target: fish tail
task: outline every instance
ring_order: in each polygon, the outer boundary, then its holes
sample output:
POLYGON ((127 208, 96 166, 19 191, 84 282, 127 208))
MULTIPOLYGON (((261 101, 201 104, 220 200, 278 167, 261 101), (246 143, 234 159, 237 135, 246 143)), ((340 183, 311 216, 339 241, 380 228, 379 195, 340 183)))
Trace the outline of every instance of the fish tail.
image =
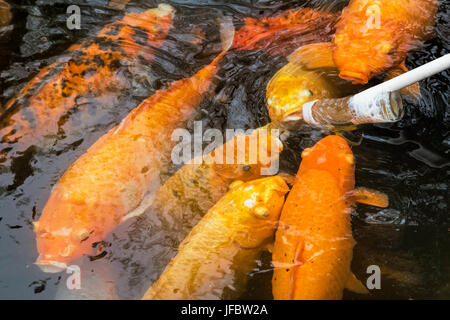
POLYGON ((232 47, 234 41, 235 33, 235 28, 233 22, 233 20, 231 16, 223 16, 219 18, 220 30, 220 35, 222 43, 222 50, 223 50, 222 54, 227 51, 232 47))
MULTIPOLYGON (((211 80, 216 74, 218 69, 218 65, 223 57, 232 46, 234 41, 235 29, 233 24, 232 17, 227 17, 223 16, 219 18, 220 30, 220 35, 222 43, 222 51, 209 65, 205 67, 196 74, 192 79, 200 80, 203 83, 206 79, 211 80)), ((203 90, 198 91, 203 93, 203 90)))

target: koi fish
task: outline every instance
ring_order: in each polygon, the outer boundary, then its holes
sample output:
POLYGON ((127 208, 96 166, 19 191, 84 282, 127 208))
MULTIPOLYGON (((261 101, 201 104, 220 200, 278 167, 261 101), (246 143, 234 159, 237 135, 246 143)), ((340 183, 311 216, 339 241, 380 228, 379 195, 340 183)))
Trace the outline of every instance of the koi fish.
MULTIPOLYGON (((408 52, 417 48, 433 34, 433 27, 435 23, 438 6, 438 0, 399 0, 395 1, 383 0, 351 0, 348 6, 343 10, 339 21, 336 26, 336 33, 332 42, 320 44, 310 51, 310 55, 303 57, 303 62, 308 66, 313 67, 318 65, 336 67, 340 70, 339 76, 343 79, 351 81, 356 84, 365 84, 374 76, 393 69, 394 74, 386 76, 390 78, 407 71, 404 62, 408 52)), ((411 94, 417 96, 419 87, 410 87, 411 94)))
POLYGON ((356 201, 385 208, 388 204, 387 196, 376 192, 364 189, 354 189, 354 160, 352 152, 346 141, 338 136, 328 136, 320 141, 312 148, 304 150, 300 167, 296 180, 283 208, 275 238, 273 254, 274 275, 272 281, 273 298, 282 300, 325 299, 342 299, 344 287, 359 293, 367 293, 367 290, 351 272, 350 268, 355 242, 352 235, 351 222, 351 208, 356 201))
POLYGON ((224 40, 224 51, 209 64, 192 77, 174 82, 168 89, 158 91, 139 105, 117 126, 112 129, 102 137, 66 171, 54 188, 39 220, 35 224, 38 251, 40 255, 36 263, 46 272, 59 271, 68 263, 84 255, 92 253, 92 244, 104 239, 106 235, 126 219, 126 215, 138 207, 147 192, 154 192, 160 184, 160 172, 170 161, 171 152, 176 143, 170 140, 174 130, 184 125, 199 105, 204 97, 214 86, 213 80, 219 68, 219 63, 232 42, 232 24, 226 20, 222 25, 224 40))
MULTIPOLYGON (((228 190, 229 185, 236 180, 245 182, 257 179, 266 174, 264 169, 269 169, 278 159, 283 147, 281 142, 276 135, 258 130, 249 135, 239 135, 207 154, 201 159, 193 159, 179 170, 170 178, 155 192, 152 207, 155 211, 160 213, 163 219, 179 222, 184 228, 190 230, 206 212, 224 196, 228 190), (240 145, 240 140, 244 141, 245 145, 240 145), (243 146, 246 150, 241 150, 243 146)), ((179 230, 177 234, 184 238, 187 233, 179 230)), ((176 229, 177 222, 170 227, 176 229)))
MULTIPOLYGON (((1 119, 0 140, 3 157, 3 161, 7 160, 5 152, 15 153, 23 151, 32 145, 39 144, 44 137, 57 135, 65 119, 84 97, 94 97, 97 104, 107 106, 118 97, 122 89, 127 87, 127 79, 119 73, 122 63, 126 64, 138 57, 149 63, 154 59, 154 49, 161 46, 172 24, 174 10, 170 5, 160 4, 157 8, 148 10, 142 13, 136 13, 126 14, 121 21, 117 21, 105 26, 96 37, 70 47, 67 55, 56 62, 42 69, 17 96, 9 101, 6 106, 6 111, 1 119)), ((71 130, 65 125, 63 130, 71 130)))
POLYGON ((278 71, 269 82, 266 88, 266 100, 270 119, 274 122, 281 122, 289 115, 299 110, 304 103, 317 99, 338 97, 338 89, 331 79, 326 73, 319 70, 308 70, 299 65, 294 62, 290 62, 278 71))
POLYGON ((320 42, 331 41, 333 35, 335 31, 334 27, 340 14, 306 8, 298 10, 288 10, 274 17, 268 17, 259 19, 249 18, 245 18, 245 23, 243 27, 237 31, 234 43, 234 48, 239 51, 244 50, 264 50, 271 55, 287 55, 291 53, 300 46, 316 42, 320 42))
POLYGON ((244 183, 242 181, 232 185, 229 192, 212 207, 181 244, 177 255, 173 258, 159 278, 148 290, 142 298, 147 300, 192 299, 227 299, 239 292, 239 288, 245 281, 246 273, 250 271, 266 242, 271 240, 284 200, 285 194, 290 190, 282 178, 275 176, 244 183))

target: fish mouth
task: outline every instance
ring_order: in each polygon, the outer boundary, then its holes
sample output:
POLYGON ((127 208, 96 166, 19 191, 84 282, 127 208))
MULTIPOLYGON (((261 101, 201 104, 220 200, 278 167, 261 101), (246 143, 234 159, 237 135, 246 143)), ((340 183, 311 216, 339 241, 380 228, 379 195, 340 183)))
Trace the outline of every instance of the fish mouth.
POLYGON ((42 260, 39 257, 35 263, 43 272, 48 273, 59 273, 64 271, 67 269, 67 265, 64 263, 52 260, 42 260))
POLYGON ((368 82, 368 77, 363 74, 359 72, 347 71, 341 71, 339 75, 339 77, 345 80, 352 81, 353 84, 367 84, 368 82))
POLYGON ((303 120, 303 113, 302 108, 299 108, 299 110, 296 110, 287 114, 282 120, 281 122, 283 123, 296 122, 302 120, 303 120))

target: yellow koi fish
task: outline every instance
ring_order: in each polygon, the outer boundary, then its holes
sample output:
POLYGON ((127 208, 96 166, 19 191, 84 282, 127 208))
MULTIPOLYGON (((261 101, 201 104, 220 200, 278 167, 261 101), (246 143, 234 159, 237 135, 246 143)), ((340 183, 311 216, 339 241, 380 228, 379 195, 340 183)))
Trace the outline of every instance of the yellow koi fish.
POLYGON ((242 181, 232 184, 228 193, 214 206, 208 212, 182 243, 179 248, 178 254, 173 258, 160 277, 149 289, 142 299, 156 299, 160 300, 179 299, 228 299, 240 292, 241 285, 245 283, 246 273, 250 271, 262 249, 268 241, 272 241, 273 233, 283 205, 285 194, 290 190, 282 178, 276 176, 243 183, 242 181))

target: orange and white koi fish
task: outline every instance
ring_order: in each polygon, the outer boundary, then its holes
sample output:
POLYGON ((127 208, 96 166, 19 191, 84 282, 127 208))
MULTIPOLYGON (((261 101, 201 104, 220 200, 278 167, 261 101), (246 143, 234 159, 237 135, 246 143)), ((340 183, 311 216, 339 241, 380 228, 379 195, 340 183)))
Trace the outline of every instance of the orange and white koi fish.
MULTIPOLYGON (((126 14, 121 21, 117 21, 104 27, 96 37, 70 47, 67 55, 56 62, 42 69, 15 98, 11 99, 5 107, 6 111, 0 120, 0 148, 3 154, 0 158, 1 163, 8 158, 5 152, 11 154, 23 151, 33 145, 41 145, 43 137, 55 136, 58 132, 65 119, 84 97, 94 98, 97 104, 107 106, 115 101, 119 96, 121 90, 126 88, 127 80, 120 72, 122 63, 125 65, 139 56, 150 64, 154 58, 154 49, 162 45, 171 27, 175 9, 166 4, 161 4, 156 8, 140 13, 126 14)), ((64 124, 64 131, 70 130, 70 124, 64 124)))
POLYGON ((250 18, 245 18, 245 23, 243 27, 237 31, 234 43, 234 48, 239 51, 244 50, 263 50, 271 55, 289 55, 297 48, 310 43, 331 41, 333 35, 335 31, 334 27, 340 14, 306 8, 298 10, 288 10, 276 16, 258 19, 250 18))
POLYGON ((276 234, 273 255, 274 274, 272 281, 273 295, 275 299, 286 300, 302 300, 306 299, 321 300, 342 299, 344 287, 359 293, 366 293, 367 289, 361 284, 351 272, 350 268, 355 242, 352 235, 351 220, 352 204, 358 202, 384 207, 389 204, 386 196, 377 192, 363 189, 354 189, 354 160, 352 152, 345 140, 338 136, 328 136, 320 141, 312 148, 304 150, 300 167, 296 180, 283 208, 276 234))
MULTIPOLYGON (((332 42, 316 44, 308 56, 303 55, 303 62, 312 68, 319 66, 336 66, 339 70, 340 77, 356 84, 365 84, 374 76, 391 70, 392 74, 388 73, 386 77, 390 78, 407 71, 404 62, 408 52, 417 48, 433 34, 433 27, 436 21, 436 15, 438 7, 438 0, 351 0, 348 6, 343 10, 339 21, 336 26, 336 33, 332 42)), ((418 86, 410 88, 411 94, 418 95, 418 86)))
POLYGON ((172 149, 177 144, 170 139, 174 130, 185 125, 204 97, 213 88, 213 81, 219 68, 218 64, 231 44, 232 36, 230 30, 234 30, 230 23, 223 23, 223 34, 227 33, 231 39, 224 40, 225 50, 209 64, 192 77, 174 82, 168 89, 159 91, 139 105, 118 125, 102 137, 68 169, 56 185, 43 211, 39 221, 35 223, 38 250, 40 255, 36 263, 47 271, 59 271, 66 264, 86 254, 92 253, 92 244, 101 240, 124 220, 126 216, 139 206, 145 194, 156 190, 160 183, 160 171, 169 164, 172 149))
POLYGON ((181 244, 177 255, 173 258, 159 278, 144 295, 143 299, 152 300, 193 299, 230 299, 242 292, 240 290, 245 283, 246 275, 254 266, 259 254, 268 242, 272 241, 273 233, 287 193, 290 190, 282 178, 276 176, 243 183, 242 181, 232 184, 228 193, 212 207, 181 244))

